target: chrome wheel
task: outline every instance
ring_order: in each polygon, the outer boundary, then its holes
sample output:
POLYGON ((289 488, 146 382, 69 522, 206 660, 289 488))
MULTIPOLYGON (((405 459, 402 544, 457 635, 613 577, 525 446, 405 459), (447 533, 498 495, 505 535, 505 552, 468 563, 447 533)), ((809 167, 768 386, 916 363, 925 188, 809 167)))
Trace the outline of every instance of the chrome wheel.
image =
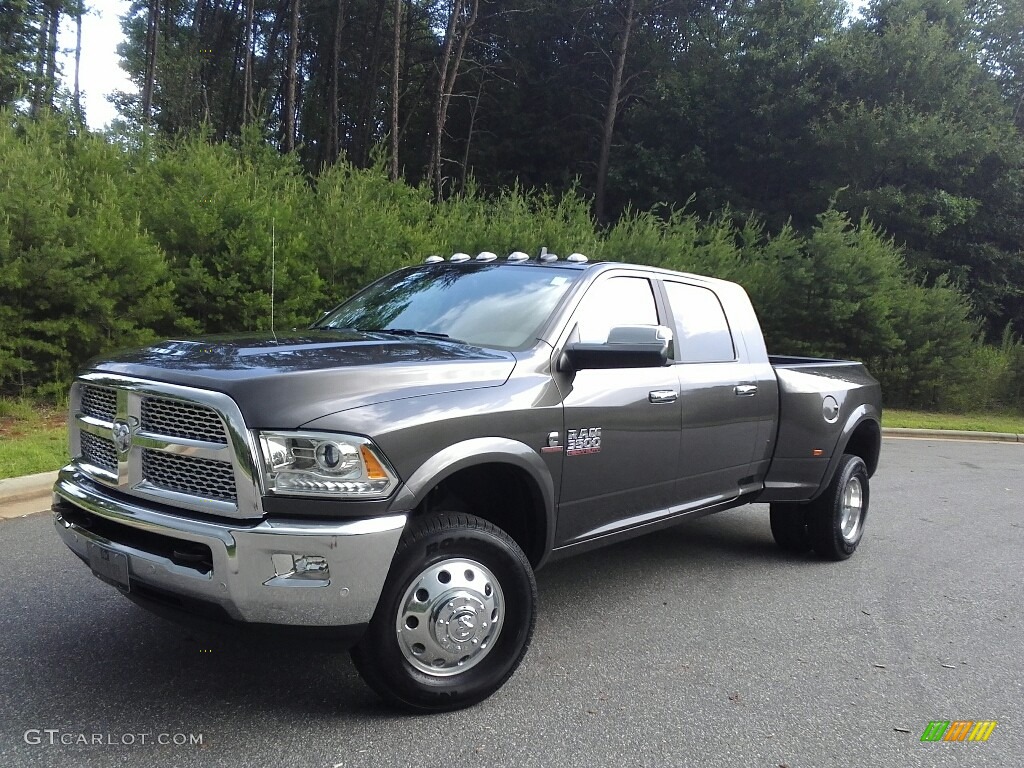
POLYGON ((840 457, 835 473, 825 491, 809 503, 807 510, 807 530, 811 544, 816 553, 825 559, 844 560, 852 556, 862 539, 869 510, 870 494, 869 477, 866 464, 860 456, 845 454, 840 457))
POLYGON ((485 520, 466 513, 440 512, 419 515, 409 521, 398 545, 380 599, 364 635, 350 653, 362 678, 388 702, 418 712, 452 711, 478 703, 498 690, 518 668, 530 643, 536 616, 537 591, 531 564, 519 545, 504 531, 485 520))
POLYGON ((851 477, 845 487, 843 492, 840 525, 841 533, 844 540, 850 543, 856 542, 859 536, 861 523, 863 518, 864 495, 862 486, 859 477, 851 477))
POLYGON ((490 570, 479 562, 462 558, 446 560, 430 566, 413 579, 400 602, 395 626, 399 647, 406 660, 419 671, 432 675, 445 677, 461 673, 480 663, 493 648, 504 622, 505 603, 500 585, 490 570))

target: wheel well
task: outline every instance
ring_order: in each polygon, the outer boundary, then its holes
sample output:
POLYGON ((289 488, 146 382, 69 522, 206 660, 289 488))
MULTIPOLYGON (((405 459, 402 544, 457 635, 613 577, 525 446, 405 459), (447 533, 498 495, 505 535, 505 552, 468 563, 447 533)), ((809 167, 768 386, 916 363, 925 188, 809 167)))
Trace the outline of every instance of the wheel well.
POLYGON ((539 563, 546 545, 546 518, 542 496, 536 484, 525 471, 515 466, 499 463, 487 463, 462 469, 445 478, 431 489, 414 511, 415 515, 444 511, 462 512, 484 519, 499 527, 511 536, 521 548, 534 566, 539 563))
POLYGON ((855 455, 863 459, 867 467, 868 475, 872 476, 876 470, 880 453, 881 435, 879 424, 872 420, 866 420, 857 426, 847 443, 844 453, 855 455))

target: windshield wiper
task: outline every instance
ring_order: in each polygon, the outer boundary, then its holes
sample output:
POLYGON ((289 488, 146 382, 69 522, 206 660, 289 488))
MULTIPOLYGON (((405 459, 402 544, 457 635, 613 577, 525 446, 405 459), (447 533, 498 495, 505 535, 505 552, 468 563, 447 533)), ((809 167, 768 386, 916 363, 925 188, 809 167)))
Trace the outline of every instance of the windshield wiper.
POLYGON ((357 329, 363 332, 378 333, 385 333, 402 336, 422 336, 440 339, 451 339, 449 335, 442 333, 424 331, 402 328, 387 328, 385 329, 357 329))

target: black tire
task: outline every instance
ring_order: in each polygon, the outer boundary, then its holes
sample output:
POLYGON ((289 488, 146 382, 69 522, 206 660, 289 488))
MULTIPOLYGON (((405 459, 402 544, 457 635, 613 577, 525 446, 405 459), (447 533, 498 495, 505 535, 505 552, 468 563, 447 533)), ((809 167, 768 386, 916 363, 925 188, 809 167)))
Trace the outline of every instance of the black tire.
POLYGON ((808 531, 813 549, 821 558, 833 560, 845 560, 852 555, 861 541, 870 498, 868 473, 864 460, 857 456, 844 454, 840 460, 834 476, 827 489, 809 505, 807 519, 808 531))
POLYGON ((777 503, 770 504, 770 524, 773 537, 778 546, 788 552, 803 553, 811 550, 811 541, 808 533, 806 519, 807 505, 792 503, 777 503))
POLYGON ((466 514, 443 513, 412 520, 402 537, 375 612, 365 635, 350 652, 356 667, 366 683, 388 702, 417 712, 443 712, 477 704, 500 688, 516 670, 527 650, 534 630, 537 593, 533 570, 523 551, 508 534, 485 520, 466 514))

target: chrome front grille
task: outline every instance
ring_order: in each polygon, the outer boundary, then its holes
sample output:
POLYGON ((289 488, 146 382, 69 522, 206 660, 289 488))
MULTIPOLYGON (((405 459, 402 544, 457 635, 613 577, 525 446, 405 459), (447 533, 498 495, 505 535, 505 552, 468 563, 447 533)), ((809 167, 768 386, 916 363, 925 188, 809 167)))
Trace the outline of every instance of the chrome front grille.
POLYGON ((202 441, 226 444, 227 439, 224 427, 220 419, 212 409, 198 404, 165 398, 144 397, 142 401, 141 414, 141 430, 156 434, 202 441))
POLYGON ((262 517, 262 506, 254 460, 255 447, 236 404, 228 395, 175 385, 139 380, 112 374, 85 374, 73 386, 71 396, 72 419, 71 444, 74 460, 94 481, 125 493, 181 509, 237 518, 262 517))
POLYGON ((81 409, 84 414, 99 419, 112 422, 116 414, 117 403, 116 392, 108 388, 88 385, 83 387, 81 403, 81 409))
POLYGON ((81 455, 86 461, 100 468, 116 474, 117 470, 117 457, 116 450, 112 442, 87 432, 83 432, 80 437, 81 441, 81 455))
POLYGON ((236 488, 233 468, 230 463, 187 456, 176 455, 157 451, 144 449, 142 453, 142 472, 147 481, 156 487, 193 496, 222 500, 234 501, 236 497, 236 488))

